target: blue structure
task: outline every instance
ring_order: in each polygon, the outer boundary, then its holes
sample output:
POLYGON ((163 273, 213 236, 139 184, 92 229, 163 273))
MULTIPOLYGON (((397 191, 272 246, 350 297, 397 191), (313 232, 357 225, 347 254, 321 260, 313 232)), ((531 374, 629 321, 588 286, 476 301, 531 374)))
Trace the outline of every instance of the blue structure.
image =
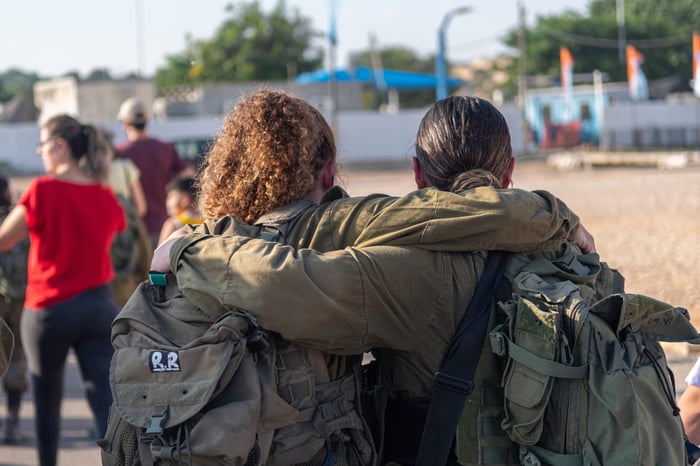
POLYGON ((597 145, 600 141, 603 113, 604 107, 612 100, 629 100, 629 93, 626 83, 611 83, 603 85, 601 94, 597 97, 593 85, 574 86, 569 99, 563 93, 561 87, 528 90, 525 106, 525 117, 532 133, 533 142, 543 148, 569 147, 581 144, 592 144, 597 145))
MULTIPOLYGON (((412 89, 435 88, 437 84, 437 80, 436 76, 431 74, 389 69, 378 70, 382 73, 383 82, 387 88, 400 89, 412 89)), ((348 82, 355 81, 370 84, 377 86, 377 80, 373 68, 363 67, 358 67, 352 71, 347 69, 337 69, 334 74, 335 78, 338 82, 348 82)), ((300 74, 296 79, 297 83, 302 85, 329 82, 330 73, 326 70, 319 70, 300 74)), ((448 78, 446 84, 450 87, 459 87, 467 83, 463 80, 458 78, 448 78)))

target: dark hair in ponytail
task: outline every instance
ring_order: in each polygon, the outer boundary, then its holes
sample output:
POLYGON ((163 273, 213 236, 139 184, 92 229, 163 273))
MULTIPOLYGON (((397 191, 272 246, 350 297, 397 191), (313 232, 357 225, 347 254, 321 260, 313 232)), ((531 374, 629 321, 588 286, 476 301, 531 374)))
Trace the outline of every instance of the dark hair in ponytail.
POLYGON ((43 126, 49 133, 51 137, 57 137, 65 140, 70 150, 71 156, 78 161, 79 168, 88 176, 96 180, 104 179, 108 166, 108 161, 104 143, 100 139, 104 137, 93 125, 83 125, 74 118, 67 115, 58 115, 49 119, 43 126))
POLYGON ((500 183, 508 173, 512 156, 512 150, 509 129, 503 116, 489 101, 469 96, 452 96, 436 102, 422 119, 417 133, 415 150, 419 165, 427 181, 437 189, 454 192, 479 186, 491 186, 500 187, 500 183))

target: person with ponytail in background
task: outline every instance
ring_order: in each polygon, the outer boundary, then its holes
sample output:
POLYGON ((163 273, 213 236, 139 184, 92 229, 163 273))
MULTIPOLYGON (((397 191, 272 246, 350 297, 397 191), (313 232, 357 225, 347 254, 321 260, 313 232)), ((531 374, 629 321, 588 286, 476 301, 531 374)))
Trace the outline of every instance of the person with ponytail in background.
POLYGON ((0 226, 0 252, 8 250, 28 235, 30 239, 27 291, 21 325, 21 337, 27 358, 36 413, 36 431, 40 466, 56 466, 60 429, 60 411, 63 392, 65 367, 68 351, 72 348, 78 360, 86 392, 87 401, 94 415, 98 436, 104 436, 112 399, 109 384, 109 367, 113 351, 110 338, 111 322, 118 312, 109 288, 114 273, 110 258, 110 247, 116 233, 124 230, 126 225, 124 213, 111 189, 103 183, 109 162, 98 132, 93 126, 83 124, 68 115, 57 115, 43 124, 37 149, 47 173, 32 180, 16 205, 0 226))

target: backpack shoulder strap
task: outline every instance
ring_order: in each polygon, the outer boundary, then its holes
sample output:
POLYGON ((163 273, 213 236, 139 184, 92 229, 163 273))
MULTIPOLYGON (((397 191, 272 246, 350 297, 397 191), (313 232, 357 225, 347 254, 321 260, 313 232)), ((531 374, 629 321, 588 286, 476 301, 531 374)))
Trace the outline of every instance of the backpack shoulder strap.
POLYGON ((302 213, 315 204, 309 200, 297 200, 286 205, 276 208, 260 217, 254 224, 261 227, 260 237, 268 241, 276 241, 286 245, 288 232, 291 231, 302 213))
POLYGON ((503 274, 509 254, 503 251, 493 251, 488 254, 487 261, 473 297, 459 325, 448 350, 444 357, 439 370, 434 376, 432 396, 426 419, 416 462, 416 466, 443 465, 447 463, 447 459, 453 442, 457 425, 466 399, 473 389, 473 380, 487 327, 490 307, 497 286, 503 274))

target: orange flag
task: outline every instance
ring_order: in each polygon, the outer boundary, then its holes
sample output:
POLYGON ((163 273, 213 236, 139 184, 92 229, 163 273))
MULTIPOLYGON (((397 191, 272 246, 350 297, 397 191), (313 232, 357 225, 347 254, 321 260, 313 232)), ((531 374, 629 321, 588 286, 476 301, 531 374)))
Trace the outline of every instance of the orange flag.
POLYGON ((627 59, 627 68, 628 82, 630 97, 634 100, 644 100, 648 99, 648 87, 646 78, 641 68, 641 64, 645 61, 643 56, 633 45, 627 45, 626 49, 627 59))
POLYGON ((693 48, 693 89, 696 96, 700 97, 700 34, 694 31, 692 40, 693 48))
POLYGON ((693 47, 693 69, 694 77, 698 69, 698 65, 700 64, 700 34, 694 31, 692 43, 693 47))
POLYGON ((561 84, 563 89, 565 93, 570 93, 572 85, 572 74, 573 69, 574 61, 570 52, 567 47, 560 47, 560 60, 561 80, 561 84))

